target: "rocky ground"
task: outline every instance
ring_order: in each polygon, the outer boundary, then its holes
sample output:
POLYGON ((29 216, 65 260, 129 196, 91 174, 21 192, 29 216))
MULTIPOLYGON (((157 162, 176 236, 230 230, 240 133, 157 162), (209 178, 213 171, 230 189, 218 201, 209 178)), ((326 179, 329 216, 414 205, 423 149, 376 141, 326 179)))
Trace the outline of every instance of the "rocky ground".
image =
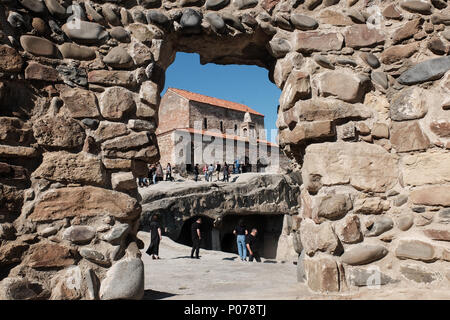
POLYGON ((398 288, 394 286, 385 286, 380 289, 366 289, 348 294, 316 294, 311 292, 304 283, 298 283, 296 277, 296 265, 279 261, 268 260, 262 259, 262 263, 239 262, 236 254, 214 251, 200 250, 201 260, 189 259, 190 248, 176 243, 164 236, 160 249, 161 260, 153 260, 145 252, 149 244, 149 234, 145 232, 139 232, 138 237, 145 242, 145 247, 142 251, 142 257, 145 267, 145 292, 144 299, 180 300, 186 299, 193 300, 219 299, 232 300, 255 300, 285 299, 289 300, 300 299, 304 300, 317 299, 450 299, 450 290, 430 290, 418 288, 413 289, 398 288))

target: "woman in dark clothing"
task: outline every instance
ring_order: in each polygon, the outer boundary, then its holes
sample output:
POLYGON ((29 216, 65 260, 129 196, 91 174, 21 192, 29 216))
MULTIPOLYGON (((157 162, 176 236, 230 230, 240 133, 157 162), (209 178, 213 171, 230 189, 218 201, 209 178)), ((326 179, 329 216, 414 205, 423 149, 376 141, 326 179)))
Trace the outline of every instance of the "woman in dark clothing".
POLYGON ((246 228, 242 219, 240 219, 238 223, 238 226, 234 229, 233 233, 237 236, 237 243, 238 251, 241 261, 246 261, 247 252, 246 243, 246 236, 248 232, 246 228))
POLYGON ((197 163, 194 168, 194 180, 197 181, 198 181, 199 172, 199 168, 197 163))
POLYGON ((154 185, 155 183, 155 175, 156 169, 154 165, 151 165, 151 166, 148 173, 148 181, 149 181, 148 183, 149 185, 153 183, 154 185))
POLYGON ((146 252, 147 254, 152 255, 152 259, 160 259, 159 256, 159 246, 160 242, 162 239, 161 231, 161 227, 158 221, 158 217, 157 215, 153 215, 151 220, 153 221, 150 224, 151 240, 150 245, 146 252))

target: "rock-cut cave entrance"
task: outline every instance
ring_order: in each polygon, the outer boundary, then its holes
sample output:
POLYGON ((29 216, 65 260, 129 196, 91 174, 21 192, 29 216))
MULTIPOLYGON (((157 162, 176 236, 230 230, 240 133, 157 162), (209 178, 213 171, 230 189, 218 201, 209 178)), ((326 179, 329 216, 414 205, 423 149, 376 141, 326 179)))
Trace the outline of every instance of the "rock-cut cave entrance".
POLYGON ((177 242, 188 246, 192 246, 191 229, 192 224, 200 217, 202 218, 201 231, 202 236, 203 240, 201 242, 201 248, 204 249, 210 250, 216 247, 216 243, 213 243, 213 238, 216 238, 214 233, 215 233, 213 225, 214 220, 208 217, 204 216, 196 216, 189 219, 184 222, 180 233, 176 241, 177 242))
MULTIPOLYGON (((275 259, 277 255, 278 240, 282 232, 283 220, 284 215, 272 215, 254 214, 245 216, 231 214, 223 217, 219 223, 214 224, 214 220, 208 217, 202 216, 202 225, 201 229, 203 240, 200 247, 207 250, 214 250, 238 254, 236 241, 236 237, 233 233, 234 229, 241 218, 250 233, 252 228, 258 229, 257 242, 261 257, 268 259, 275 259)), ((191 226, 198 217, 198 215, 185 221, 176 242, 188 246, 192 246, 191 233, 191 226)))

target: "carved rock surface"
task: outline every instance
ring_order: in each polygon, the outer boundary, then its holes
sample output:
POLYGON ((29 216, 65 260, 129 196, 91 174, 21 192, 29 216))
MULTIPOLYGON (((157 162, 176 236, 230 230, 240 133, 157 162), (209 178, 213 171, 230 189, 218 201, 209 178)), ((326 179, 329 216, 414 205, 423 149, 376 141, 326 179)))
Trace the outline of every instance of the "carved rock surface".
POLYGON ((352 207, 352 202, 348 195, 342 194, 338 194, 334 195, 331 195, 316 197, 314 199, 313 209, 312 216, 316 223, 322 222, 326 219, 331 220, 337 220, 343 217, 352 207))
POLYGON ((92 227, 86 226, 72 226, 70 227, 64 231, 63 238, 77 244, 85 244, 90 242, 95 236, 95 231, 92 227))
POLYGON ((450 166, 442 164, 450 164, 450 154, 447 152, 435 152, 431 153, 424 153, 413 155, 404 156, 401 161, 403 178, 406 185, 417 186, 428 184, 444 184, 450 182, 450 166))
POLYGON ((365 86, 364 82, 361 78, 356 75, 352 73, 348 73, 340 71, 330 71, 319 75, 317 79, 317 85, 320 95, 325 97, 332 96, 347 102, 362 102, 364 96, 365 90, 365 86))
POLYGON ((337 120, 349 118, 356 118, 365 119, 371 117, 373 111, 369 108, 362 104, 350 104, 334 98, 314 98, 309 100, 299 101, 295 104, 295 109, 297 109, 299 120, 306 121, 337 120))
POLYGON ((100 103, 100 111, 102 116, 109 120, 118 120, 129 114, 135 110, 136 106, 135 102, 134 102, 132 93, 128 90, 124 88, 120 87, 113 87, 106 89, 100 98, 99 105, 100 103))
POLYGON ((304 264, 306 273, 307 281, 309 288, 314 291, 325 292, 335 292, 339 291, 340 286, 339 273, 338 269, 337 264, 332 258, 309 258, 304 260, 304 264))
POLYGON ((295 50, 299 52, 306 53, 310 53, 316 51, 323 51, 340 50, 342 47, 344 38, 341 34, 332 32, 328 33, 314 32, 298 32, 296 35, 296 43, 295 50))
POLYGON ((384 246, 380 245, 375 245, 357 244, 345 250, 344 254, 341 257, 342 262, 351 265, 361 265, 368 264, 375 261, 382 259, 388 252, 384 246))
POLYGON ((108 271, 105 278, 101 283, 99 295, 101 300, 124 299, 140 300, 144 294, 144 266, 142 260, 137 258, 128 259, 122 260, 113 265, 108 271))
POLYGON ((411 259, 423 261, 427 262, 428 261, 433 261, 435 258, 435 248, 430 244, 419 240, 401 239, 395 251, 396 256, 401 259, 411 259))
POLYGON ((317 226, 313 221, 309 220, 303 220, 300 229, 301 241, 304 248, 309 256, 313 256, 317 251, 327 252, 332 254, 336 254, 340 253, 342 249, 336 236, 331 226, 331 222, 325 222, 317 226))
POLYGON ((91 48, 86 46, 82 46, 72 43, 64 43, 58 47, 62 55, 65 59, 87 60, 92 60, 96 58, 95 50, 91 48))
POLYGON ((430 186, 426 187, 418 188, 412 191, 410 196, 411 200, 414 204, 423 205, 428 205, 432 206, 437 205, 449 207, 450 205, 450 186, 444 186, 430 186))
POLYGON ((74 264, 74 255, 69 248, 58 244, 47 242, 43 243, 41 242, 34 245, 30 248, 29 256, 27 257, 28 265, 33 268, 43 268, 66 267, 74 264))
POLYGON ((384 43, 385 39, 385 36, 375 28, 369 28, 365 25, 354 25, 349 27, 345 33, 345 42, 348 47, 355 48, 369 47, 384 43))
POLYGON ((336 233, 342 242, 351 244, 360 242, 363 238, 360 228, 360 221, 357 215, 348 215, 335 226, 336 233))
POLYGON ((78 88, 74 88, 72 89, 64 90, 60 96, 70 113, 73 118, 95 118, 100 115, 97 104, 97 99, 94 93, 90 91, 78 88))
POLYGON ((414 121, 394 122, 392 124, 390 140, 394 148, 399 152, 405 152, 421 150, 426 150, 430 145, 430 141, 428 137, 424 134, 418 122, 413 120, 414 121))
POLYGON ((54 43, 44 38, 37 37, 35 36, 25 35, 20 37, 20 42, 23 48, 27 51, 31 53, 39 56, 54 57, 58 55, 58 50, 54 43))
POLYGON ((33 173, 33 177, 38 178, 44 178, 51 181, 69 182, 99 185, 104 185, 106 180, 106 176, 100 160, 85 153, 74 154, 62 151, 60 152, 48 152, 44 154, 43 162, 37 170, 33 173))
POLYGON ((0 72, 17 72, 21 70, 23 63, 23 61, 21 57, 16 50, 6 45, 0 45, 0 72))
POLYGON ((412 67, 403 73, 401 75, 398 79, 398 82, 405 85, 411 85, 421 83, 428 81, 439 79, 450 69, 450 56, 443 57, 427 60, 416 65, 412 67))
POLYGON ((103 26, 96 23, 83 21, 76 21, 73 23, 70 22, 62 26, 62 29, 68 37, 76 42, 84 43, 89 44, 97 43, 102 41, 108 37, 108 33, 103 26))
POLYGON ((140 211, 137 201, 126 194, 123 193, 90 186, 83 187, 73 187, 56 189, 47 191, 37 200, 34 209, 28 217, 33 221, 58 220, 67 217, 72 217, 83 216, 87 217, 94 216, 101 214, 108 214, 120 220, 131 220, 137 217, 140 211))
POLYGON ((133 61, 131 57, 125 49, 121 47, 114 47, 114 48, 110 50, 108 54, 104 57, 103 61, 108 65, 117 69, 125 69, 129 68, 133 66, 133 61))
POLYGON ((365 236, 367 237, 371 237, 378 236, 387 231, 393 228, 393 220, 389 217, 385 216, 381 216, 376 218, 373 224, 368 232, 366 232, 365 236))
POLYGON ((85 133, 80 124, 73 119, 61 116, 52 116, 48 115, 36 120, 33 124, 33 132, 38 144, 45 146, 66 148, 70 149, 82 146, 85 138, 85 133))
POLYGON ((426 101, 426 95, 425 91, 416 87, 411 88, 407 88, 403 90, 394 96, 391 101, 390 108, 390 116, 392 120, 397 121, 409 120, 418 119, 424 117, 428 111, 428 107, 426 101))
POLYGON ((361 268, 352 268, 348 271, 346 275, 349 282, 352 285, 360 287, 365 286, 370 286, 383 285, 391 283, 398 282, 398 280, 394 280, 389 276, 385 274, 380 272, 376 269, 371 269, 370 267, 366 269, 361 268))
POLYGON ((401 274, 406 278, 413 281, 417 283, 430 283, 438 279, 439 275, 435 272, 433 272, 424 267, 420 265, 412 264, 401 265, 400 270, 401 274))
POLYGON ((360 190, 382 192, 388 189, 394 185, 398 176, 398 171, 394 160, 390 154, 385 151, 382 147, 361 143, 354 143, 342 142, 314 144, 307 147, 302 174, 305 185, 308 186, 313 176, 319 176, 323 185, 349 184, 360 190), (368 166, 367 159, 371 158, 371 162, 368 166))

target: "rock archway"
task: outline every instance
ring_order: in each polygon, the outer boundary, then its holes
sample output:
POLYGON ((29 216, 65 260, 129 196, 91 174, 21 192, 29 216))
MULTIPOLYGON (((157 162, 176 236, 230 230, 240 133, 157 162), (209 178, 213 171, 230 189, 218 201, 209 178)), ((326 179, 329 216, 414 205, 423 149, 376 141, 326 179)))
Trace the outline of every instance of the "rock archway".
POLYGON ((136 236, 141 211, 135 181, 147 163, 157 161, 159 154, 155 137, 160 93, 164 84, 164 71, 173 60, 176 51, 198 52, 202 62, 255 64, 267 68, 271 79, 282 91, 278 113, 281 149, 301 166, 303 179, 300 236, 304 248, 299 265, 304 267, 308 285, 312 290, 335 291, 366 285, 370 272, 364 265, 377 266, 382 284, 399 281, 408 286, 428 281, 430 286, 448 285, 449 238, 448 225, 450 194, 449 71, 449 11, 447 1, 426 1, 310 0, 300 1, 254 0, 151 0, 110 2, 104 1, 6 0, 1 2, 0 91, 0 263, 2 278, 1 295, 6 298, 96 299, 135 298, 142 296, 143 268, 136 236), (130 286, 116 286, 117 274, 128 274, 130 286))

